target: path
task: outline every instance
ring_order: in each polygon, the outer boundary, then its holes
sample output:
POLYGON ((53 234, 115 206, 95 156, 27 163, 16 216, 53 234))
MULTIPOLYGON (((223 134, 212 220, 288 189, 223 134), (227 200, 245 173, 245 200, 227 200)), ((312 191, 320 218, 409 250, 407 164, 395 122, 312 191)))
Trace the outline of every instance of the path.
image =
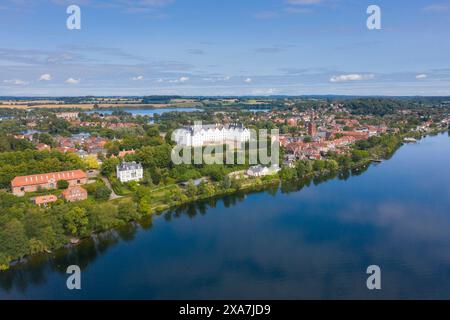
POLYGON ((122 196, 117 195, 114 191, 111 185, 111 184, 107 178, 103 176, 101 176, 101 178, 105 184, 111 191, 110 200, 119 199, 117 198, 122 198, 122 196))

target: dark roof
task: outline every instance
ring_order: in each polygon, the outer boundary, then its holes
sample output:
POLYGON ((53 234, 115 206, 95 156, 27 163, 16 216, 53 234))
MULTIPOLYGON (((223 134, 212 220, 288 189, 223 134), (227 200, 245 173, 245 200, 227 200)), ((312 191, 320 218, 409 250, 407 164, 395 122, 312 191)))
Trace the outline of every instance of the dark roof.
POLYGON ((142 169, 143 168, 141 164, 140 163, 132 162, 123 162, 117 166, 117 169, 120 171, 124 171, 135 170, 142 169))

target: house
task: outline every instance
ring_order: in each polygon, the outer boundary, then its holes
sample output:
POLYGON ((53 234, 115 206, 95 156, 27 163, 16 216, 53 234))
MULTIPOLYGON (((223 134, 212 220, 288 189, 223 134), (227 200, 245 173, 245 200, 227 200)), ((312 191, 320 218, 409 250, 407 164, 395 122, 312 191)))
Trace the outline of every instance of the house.
POLYGON ((297 119, 293 118, 291 118, 287 120, 288 125, 291 126, 296 126, 297 124, 297 119))
POLYGON ((202 183, 207 183, 208 181, 208 179, 204 177, 201 178, 193 180, 191 180, 183 182, 180 183, 181 186, 186 187, 192 182, 192 183, 194 186, 198 186, 202 183))
POLYGON ((57 197, 54 195, 45 195, 43 196, 38 196, 31 199, 30 200, 35 204, 41 206, 41 205, 46 206, 50 203, 56 202, 57 201, 57 197))
POLYGON ((49 145, 42 143, 38 143, 36 146, 36 148, 38 151, 51 150, 51 147, 49 145))
POLYGON ((135 154, 135 150, 131 149, 133 150, 124 150, 119 152, 118 156, 119 158, 123 158, 127 155, 131 155, 135 154))
POLYGON ((67 120, 77 119, 79 115, 79 113, 77 112, 64 112, 60 113, 58 113, 57 112, 56 117, 59 118, 67 120))
POLYGON ((57 188, 57 181, 64 180, 68 182, 70 186, 74 186, 79 185, 86 184, 88 179, 86 173, 81 170, 70 170, 72 171, 56 172, 15 177, 11 182, 12 193, 17 196, 23 196, 27 192, 35 192, 41 189, 53 189, 57 188))
POLYGON ((293 154, 287 154, 284 159, 284 160, 283 164, 288 167, 290 168, 294 168, 295 166, 295 162, 297 159, 295 155, 293 154))
POLYGON ((251 177, 261 177, 275 174, 280 171, 280 169, 278 165, 274 165, 270 167, 266 167, 259 165, 255 166, 253 166, 248 169, 247 171, 247 175, 251 177))
POLYGON ((70 187, 62 192, 62 198, 69 202, 73 202, 85 200, 88 198, 88 194, 86 190, 80 186, 72 186, 74 187, 70 187))
POLYGON ((141 164, 140 163, 132 162, 122 162, 122 163, 118 165, 116 169, 117 171, 117 177, 122 183, 132 181, 140 181, 143 177, 143 168, 141 164))

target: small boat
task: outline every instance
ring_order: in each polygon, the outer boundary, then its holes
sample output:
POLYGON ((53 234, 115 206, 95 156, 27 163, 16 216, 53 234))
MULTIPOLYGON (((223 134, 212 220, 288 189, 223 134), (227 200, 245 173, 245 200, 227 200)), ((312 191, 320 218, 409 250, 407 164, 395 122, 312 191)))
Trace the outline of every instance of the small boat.
POLYGON ((406 138, 404 138, 404 142, 410 143, 414 143, 418 141, 414 138, 408 137, 406 138))

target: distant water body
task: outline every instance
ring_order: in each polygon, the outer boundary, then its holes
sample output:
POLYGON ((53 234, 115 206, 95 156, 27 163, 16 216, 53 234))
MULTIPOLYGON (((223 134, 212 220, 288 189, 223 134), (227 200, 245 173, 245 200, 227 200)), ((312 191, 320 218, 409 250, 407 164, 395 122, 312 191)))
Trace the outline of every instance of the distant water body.
POLYGON ((417 143, 402 146, 392 158, 379 164, 370 165, 368 169, 345 174, 322 183, 317 180, 307 184, 287 185, 262 192, 233 196, 198 203, 167 212, 156 218, 100 235, 94 239, 82 242, 78 247, 60 250, 52 255, 39 255, 0 274, 0 299, 22 299, 26 298, 55 299, 133 298, 138 299, 259 299, 264 298, 315 299, 386 298, 413 299, 450 298, 450 138, 447 133, 425 138, 417 143), (77 263, 82 269, 82 291, 70 291, 66 289, 66 267, 77 263), (368 265, 380 265, 382 289, 378 291, 369 291, 366 286, 368 265))

